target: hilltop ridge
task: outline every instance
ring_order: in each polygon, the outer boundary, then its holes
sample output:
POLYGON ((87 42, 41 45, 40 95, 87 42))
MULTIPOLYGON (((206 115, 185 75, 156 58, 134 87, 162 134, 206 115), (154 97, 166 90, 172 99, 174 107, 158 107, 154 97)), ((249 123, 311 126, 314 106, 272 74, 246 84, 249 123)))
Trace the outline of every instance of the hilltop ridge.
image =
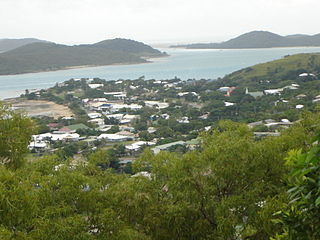
POLYGON ((162 57, 167 55, 143 43, 127 39, 114 39, 112 40, 107 40, 94 44, 87 44, 70 46, 48 42, 37 42, 25 45, 0 54, 0 75, 5 75, 25 73, 44 71, 50 71, 83 66, 97 66, 117 64, 127 64, 144 63, 148 62, 145 58, 156 57, 162 57))
POLYGON ((0 53, 3 52, 9 51, 22 46, 33 43, 40 42, 47 42, 47 41, 34 38, 24 38, 22 39, 0 39, 0 53))
POLYGON ((315 46, 320 46, 320 34, 312 35, 297 34, 293 35, 283 36, 270 32, 266 31, 253 31, 241 35, 235 38, 219 43, 198 43, 182 45, 176 45, 170 47, 175 47, 191 49, 223 49, 260 48, 285 47, 292 47, 315 46))

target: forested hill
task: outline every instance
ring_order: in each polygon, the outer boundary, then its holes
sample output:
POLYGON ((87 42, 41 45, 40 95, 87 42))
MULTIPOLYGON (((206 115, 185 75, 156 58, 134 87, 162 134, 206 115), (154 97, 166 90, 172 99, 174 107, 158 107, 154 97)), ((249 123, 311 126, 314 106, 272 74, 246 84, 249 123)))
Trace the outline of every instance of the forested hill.
POLYGON ((46 42, 46 41, 33 38, 25 38, 23 39, 0 39, 0 52, 4 52, 9 51, 16 48, 32 43, 39 42, 46 42))
POLYGON ((221 43, 199 43, 183 45, 171 46, 174 47, 178 47, 192 49, 231 49, 254 48, 262 48, 283 47, 316 46, 320 46, 320 34, 312 35, 313 36, 308 35, 296 34, 298 35, 281 36, 277 34, 265 31, 251 31, 253 32, 246 33, 237 37, 221 43))
POLYGON ((143 63, 147 62, 146 57, 159 57, 167 55, 151 47, 140 42, 124 39, 115 39, 113 40, 108 40, 90 45, 85 45, 69 46, 46 42, 44 43, 34 43, 23 46, 10 51, 6 52, 0 54, 0 75, 18 74, 22 73, 57 70, 80 66, 98 66, 116 64, 124 64, 143 63))
POLYGON ((250 86, 258 86, 263 85, 262 82, 267 83, 275 87, 280 84, 284 81, 289 80, 296 80, 301 73, 311 73, 317 75, 320 71, 320 53, 314 53, 310 54, 301 54, 289 55, 277 60, 265 63, 255 65, 251 67, 245 68, 227 75, 223 78, 221 82, 226 83, 233 85, 250 86))

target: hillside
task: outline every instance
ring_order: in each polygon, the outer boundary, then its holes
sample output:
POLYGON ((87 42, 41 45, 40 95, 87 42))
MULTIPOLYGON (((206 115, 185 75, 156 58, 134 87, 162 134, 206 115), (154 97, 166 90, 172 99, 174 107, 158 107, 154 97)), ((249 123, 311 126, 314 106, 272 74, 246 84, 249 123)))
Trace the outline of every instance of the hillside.
POLYGON ((285 36, 280 36, 280 35, 265 31, 251 31, 253 32, 246 33, 237 37, 221 43, 200 43, 183 45, 171 46, 172 47, 178 47, 192 49, 230 49, 253 48, 261 48, 284 47, 290 47, 313 46, 320 46, 320 33, 312 36, 300 34, 285 36))
POLYGON ((281 81, 291 79, 289 80, 294 80, 302 73, 320 73, 320 53, 314 53, 312 54, 298 54, 284 57, 280 59, 265 63, 255 65, 251 67, 245 68, 225 76, 223 79, 224 82, 230 82, 234 84, 246 85, 255 85, 260 83, 260 81, 267 80, 274 84, 281 83, 281 81))
POLYGON ((137 41, 118 38, 117 39, 105 40, 94 44, 95 47, 102 47, 105 49, 113 50, 114 49, 128 53, 129 53, 140 56, 147 57, 159 56, 160 52, 150 46, 138 41, 137 41))
POLYGON ((116 64, 146 63, 145 57, 158 57, 165 56, 165 54, 142 43, 131 40, 123 39, 115 39, 113 40, 108 40, 90 45, 85 45, 69 46, 52 43, 34 43, 26 45, 4 53, 0 53, 0 75, 18 74, 23 73, 43 71, 49 71, 81 66, 98 66, 116 64))
POLYGON ((0 39, 0 52, 4 52, 9 51, 16 48, 29 44, 39 42, 47 42, 45 41, 33 38, 25 38, 23 39, 0 39))

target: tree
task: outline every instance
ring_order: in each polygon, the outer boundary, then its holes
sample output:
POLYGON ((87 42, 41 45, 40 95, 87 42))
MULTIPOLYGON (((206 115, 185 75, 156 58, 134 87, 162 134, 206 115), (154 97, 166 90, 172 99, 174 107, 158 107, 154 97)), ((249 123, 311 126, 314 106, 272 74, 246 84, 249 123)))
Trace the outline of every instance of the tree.
POLYGON ((287 160, 288 165, 292 166, 292 169, 288 178, 288 183, 290 188, 288 191, 288 203, 285 210, 281 211, 277 215, 281 214, 281 219, 277 221, 283 225, 283 234, 277 237, 277 239, 308 240, 313 240, 320 239, 320 192, 320 145, 319 145, 320 136, 316 144, 309 152, 303 154, 301 150, 294 150, 290 151, 287 160))
POLYGON ((0 102, 0 156, 3 164, 11 168, 16 169, 22 166, 24 162, 24 156, 28 151, 27 146, 31 139, 32 134, 35 130, 35 128, 32 121, 22 113, 16 112, 12 110, 6 105, 0 102))

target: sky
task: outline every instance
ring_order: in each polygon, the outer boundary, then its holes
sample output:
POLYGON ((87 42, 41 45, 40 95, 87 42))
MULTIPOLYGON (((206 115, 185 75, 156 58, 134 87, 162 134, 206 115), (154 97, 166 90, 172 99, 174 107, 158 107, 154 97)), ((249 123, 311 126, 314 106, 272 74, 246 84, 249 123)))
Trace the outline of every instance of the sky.
POLYGON ((270 31, 281 35, 298 34, 315 34, 320 33, 318 26, 320 19, 320 0, 314 0, 0 0, 0 38, 21 38, 32 37, 70 45, 84 43, 92 43, 107 39, 120 37, 132 39, 151 44, 168 43, 215 42, 220 42, 247 32, 255 30, 261 30, 270 31))

